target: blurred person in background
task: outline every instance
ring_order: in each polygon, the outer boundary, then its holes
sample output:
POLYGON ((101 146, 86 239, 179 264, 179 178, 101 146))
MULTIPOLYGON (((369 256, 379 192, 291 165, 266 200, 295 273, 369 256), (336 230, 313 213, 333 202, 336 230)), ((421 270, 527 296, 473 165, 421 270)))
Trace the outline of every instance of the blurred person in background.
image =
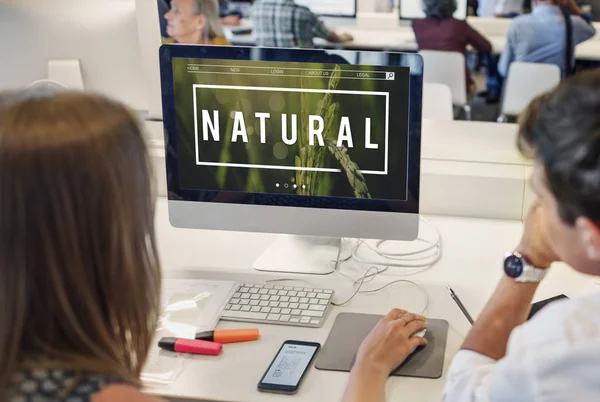
POLYGON ((167 21, 167 26, 166 30, 168 37, 162 43, 198 44, 211 45, 219 45, 223 46, 230 45, 229 41, 225 37, 219 14, 217 0, 172 0, 171 5, 171 9, 163 16, 167 21))
POLYGON ((298 5, 292 0, 256 0, 252 5, 251 18, 253 22, 253 37, 256 45, 266 47, 293 47, 310 48, 314 47, 313 38, 319 38, 325 39, 330 42, 348 42, 354 39, 347 33, 339 34, 329 30, 318 17, 306 7, 298 5))
POLYGON ((239 25, 241 21, 242 15, 231 3, 229 0, 219 0, 219 16, 223 25, 235 26, 239 25))
POLYGON ((563 14, 565 11, 570 19, 572 38, 570 54, 574 55, 575 46, 591 38, 596 34, 596 30, 592 24, 591 16, 583 13, 574 0, 533 0, 533 9, 532 13, 518 17, 510 25, 504 50, 501 56, 498 69, 502 76, 507 76, 510 64, 515 61, 526 62, 554 64, 561 69, 563 76, 568 75, 573 67, 574 59, 569 61, 569 66, 566 61, 567 31, 567 20, 563 14))
MULTIPOLYGON (((466 21, 454 19, 453 15, 457 8, 456 0, 424 0, 423 5, 426 18, 414 20, 412 24, 419 50, 428 50, 458 52, 466 55, 468 45, 478 51, 488 55, 492 52, 492 45, 487 39, 473 28, 466 21)), ((494 63, 488 63, 488 78, 487 82, 489 102, 497 101, 500 91, 500 85, 496 78, 497 74, 494 63)), ((465 71, 468 93, 474 92, 475 86, 470 72, 465 64, 465 71)))
POLYGON ((0 300, 0 401, 133 401, 148 402, 157 400, 139 392, 140 375, 152 342, 159 313, 160 287, 160 272, 154 234, 154 204, 151 164, 137 118, 119 104, 101 97, 69 92, 51 94, 35 92, 0 96, 0 300))

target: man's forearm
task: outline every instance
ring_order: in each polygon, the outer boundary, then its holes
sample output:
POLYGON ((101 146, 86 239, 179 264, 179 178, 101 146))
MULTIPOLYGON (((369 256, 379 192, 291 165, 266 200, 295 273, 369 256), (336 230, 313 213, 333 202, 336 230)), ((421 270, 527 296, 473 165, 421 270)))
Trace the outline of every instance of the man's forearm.
POLYGON ((509 337, 513 329, 526 321, 535 292, 539 283, 520 283, 505 276, 500 282, 494 293, 467 336, 462 348, 476 352, 494 359, 504 358, 509 337))
POLYGON ((353 370, 350 375, 349 383, 343 398, 342 402, 385 402, 385 384, 386 380, 385 376, 377 375, 368 370, 353 370))

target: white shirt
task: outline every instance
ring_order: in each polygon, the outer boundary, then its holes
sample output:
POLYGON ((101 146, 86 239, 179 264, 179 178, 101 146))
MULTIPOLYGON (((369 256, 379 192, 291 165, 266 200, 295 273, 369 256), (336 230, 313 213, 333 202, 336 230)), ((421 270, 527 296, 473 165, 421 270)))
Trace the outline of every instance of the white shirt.
POLYGON ((459 351, 450 366, 444 396, 444 402, 600 402, 600 292, 575 299, 555 302, 543 309, 530 321, 515 329, 510 336, 506 356, 498 361, 471 351, 459 351))
POLYGON ((478 13, 478 17, 494 17, 498 15, 505 16, 503 15, 518 14, 522 13, 523 0, 480 0, 479 4, 478 13))

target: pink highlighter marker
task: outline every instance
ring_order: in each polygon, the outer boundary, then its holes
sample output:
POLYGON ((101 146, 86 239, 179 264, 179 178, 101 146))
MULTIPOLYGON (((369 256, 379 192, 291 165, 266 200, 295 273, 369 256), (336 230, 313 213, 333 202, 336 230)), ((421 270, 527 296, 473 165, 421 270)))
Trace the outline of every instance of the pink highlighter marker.
POLYGON ((159 340, 158 346, 163 349, 166 350, 179 353, 185 353, 205 355, 211 355, 215 356, 220 354, 222 350, 222 344, 208 341, 169 337, 164 337, 159 340))

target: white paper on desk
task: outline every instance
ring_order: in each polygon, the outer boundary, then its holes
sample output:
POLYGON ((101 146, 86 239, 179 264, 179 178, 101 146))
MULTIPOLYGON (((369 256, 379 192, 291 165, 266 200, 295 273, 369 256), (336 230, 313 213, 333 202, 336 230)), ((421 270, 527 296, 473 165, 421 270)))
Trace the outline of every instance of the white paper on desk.
POLYGON ((190 279, 166 279, 163 284, 163 296, 162 305, 163 311, 160 318, 157 331, 159 335, 173 337, 194 339, 196 332, 205 331, 214 329, 226 304, 236 288, 236 283, 232 281, 221 281, 190 279))
POLYGON ((163 386, 171 384, 175 381, 189 360, 186 355, 161 350, 157 345, 159 340, 163 337, 172 337, 194 339, 196 333, 214 329, 227 302, 237 288, 236 282, 230 281, 222 281, 183 279, 168 279, 163 281, 162 300, 162 313, 159 321, 154 343, 141 376, 145 385, 151 386, 156 385, 163 386))

